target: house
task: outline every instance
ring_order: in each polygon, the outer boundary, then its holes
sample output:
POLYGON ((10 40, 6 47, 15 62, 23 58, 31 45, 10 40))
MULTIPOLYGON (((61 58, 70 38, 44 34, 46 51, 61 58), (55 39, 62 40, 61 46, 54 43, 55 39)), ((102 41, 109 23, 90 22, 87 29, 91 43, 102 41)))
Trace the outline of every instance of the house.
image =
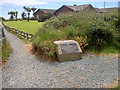
POLYGON ((114 7, 110 8, 102 8, 97 11, 101 13, 109 12, 118 11, 118 7, 114 7))
POLYGON ((39 9, 33 14, 35 19, 39 19, 39 17, 47 14, 52 14, 53 15, 55 11, 54 9, 39 9))
POLYGON ((118 11, 118 7, 113 7, 111 8, 95 8, 98 13, 104 13, 109 12, 118 11))
POLYGON ((54 15, 58 16, 57 15, 66 13, 77 12, 89 10, 94 10, 94 7, 90 4, 82 5, 78 5, 74 4, 73 6, 65 5, 64 5, 54 12, 54 15))

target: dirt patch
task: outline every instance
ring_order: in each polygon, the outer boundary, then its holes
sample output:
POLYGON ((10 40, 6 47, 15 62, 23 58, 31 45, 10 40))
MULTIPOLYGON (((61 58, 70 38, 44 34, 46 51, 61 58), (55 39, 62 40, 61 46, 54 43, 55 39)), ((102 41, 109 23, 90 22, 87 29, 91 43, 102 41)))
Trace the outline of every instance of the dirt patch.
POLYGON ((119 58, 120 56, 120 54, 118 53, 110 53, 110 54, 98 53, 99 52, 95 53, 87 51, 82 52, 85 54, 90 54, 99 56, 110 57, 115 57, 119 58))
POLYGON ((117 78, 113 83, 106 85, 104 85, 104 88, 114 88, 118 86, 118 82, 120 79, 120 78, 117 78))
POLYGON ((26 45, 25 43, 25 47, 28 52, 32 53, 32 48, 33 50, 32 43, 27 43, 26 45))
POLYGON ((120 54, 116 53, 118 54, 97 54, 100 56, 105 56, 112 57, 116 57, 120 56, 120 54))
POLYGON ((52 61, 56 61, 55 60, 47 58, 44 54, 39 54, 44 52, 42 52, 38 53, 38 51, 37 53, 33 47, 32 43, 28 43, 24 45, 26 46, 25 47, 27 51, 33 54, 39 58, 42 59, 44 59, 44 61, 49 61, 47 62, 51 61, 54 62, 52 61))

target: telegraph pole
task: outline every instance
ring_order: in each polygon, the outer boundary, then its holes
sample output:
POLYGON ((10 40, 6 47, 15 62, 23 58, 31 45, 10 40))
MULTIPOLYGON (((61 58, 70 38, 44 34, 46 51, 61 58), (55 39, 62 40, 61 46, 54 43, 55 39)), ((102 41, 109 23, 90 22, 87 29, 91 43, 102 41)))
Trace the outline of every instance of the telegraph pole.
POLYGON ((105 4, 106 4, 104 0, 104 10, 105 8, 105 4))

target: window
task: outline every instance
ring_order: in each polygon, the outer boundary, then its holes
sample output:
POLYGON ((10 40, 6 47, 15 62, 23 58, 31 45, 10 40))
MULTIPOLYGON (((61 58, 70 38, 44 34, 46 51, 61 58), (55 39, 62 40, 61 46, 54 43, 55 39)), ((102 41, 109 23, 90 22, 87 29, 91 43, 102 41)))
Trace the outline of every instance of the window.
POLYGON ((39 15, 36 15, 36 18, 39 19, 39 15))
POLYGON ((65 13, 60 12, 62 13, 58 13, 62 15, 63 14, 65 13))

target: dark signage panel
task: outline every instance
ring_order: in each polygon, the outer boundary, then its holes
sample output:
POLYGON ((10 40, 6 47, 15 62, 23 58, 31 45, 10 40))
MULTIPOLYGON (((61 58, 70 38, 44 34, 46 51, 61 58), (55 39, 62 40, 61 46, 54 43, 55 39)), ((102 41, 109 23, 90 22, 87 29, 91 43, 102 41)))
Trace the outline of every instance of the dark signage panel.
POLYGON ((65 53, 69 53, 78 52, 79 50, 76 43, 71 43, 69 44, 60 44, 60 47, 63 54, 65 53))

